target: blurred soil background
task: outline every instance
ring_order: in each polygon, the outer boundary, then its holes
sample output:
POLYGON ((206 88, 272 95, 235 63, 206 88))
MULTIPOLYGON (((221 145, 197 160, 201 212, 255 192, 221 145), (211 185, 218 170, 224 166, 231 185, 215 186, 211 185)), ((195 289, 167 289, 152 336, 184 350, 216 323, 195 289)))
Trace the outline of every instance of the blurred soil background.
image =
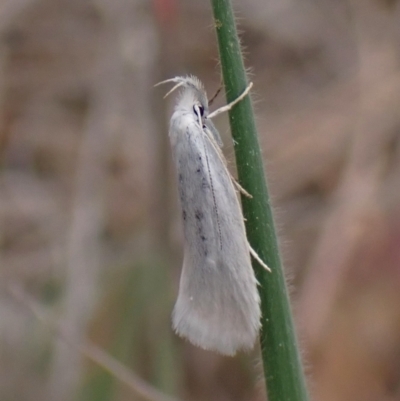
MULTIPOLYGON (((209 2, 192 0, 0 0, 0 400, 5 401, 118 401, 147 399, 86 357, 93 345, 105 351, 162 393, 149 397, 158 401, 171 394, 182 400, 256 401, 265 399, 258 350, 229 359, 196 348, 176 337, 171 331, 170 314, 176 297, 182 260, 182 233, 175 179, 171 165, 167 126, 174 99, 162 100, 167 88, 153 88, 154 83, 181 74, 194 74, 202 78, 211 97, 220 84, 217 49, 209 2)), ((246 59, 255 87, 253 94, 261 140, 298 330, 313 401, 400 401, 400 4, 394 0, 249 0, 235 3, 246 59)), ((234 159, 226 116, 216 120, 225 143, 224 151, 232 167, 234 159)), ((218 97, 215 107, 224 103, 224 96, 218 97)))

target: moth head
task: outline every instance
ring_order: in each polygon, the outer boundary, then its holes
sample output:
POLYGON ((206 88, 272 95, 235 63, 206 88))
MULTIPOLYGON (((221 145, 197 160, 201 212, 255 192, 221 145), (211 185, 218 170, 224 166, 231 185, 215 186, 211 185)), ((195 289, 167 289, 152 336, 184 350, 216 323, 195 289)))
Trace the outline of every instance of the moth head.
POLYGON ((181 88, 181 92, 177 102, 176 108, 182 109, 186 112, 193 112, 199 120, 199 123, 205 119, 209 113, 207 96, 204 88, 200 80, 194 76, 187 76, 185 77, 176 77, 159 83, 155 86, 165 83, 172 82, 176 84, 165 96, 166 97, 178 88, 181 88))

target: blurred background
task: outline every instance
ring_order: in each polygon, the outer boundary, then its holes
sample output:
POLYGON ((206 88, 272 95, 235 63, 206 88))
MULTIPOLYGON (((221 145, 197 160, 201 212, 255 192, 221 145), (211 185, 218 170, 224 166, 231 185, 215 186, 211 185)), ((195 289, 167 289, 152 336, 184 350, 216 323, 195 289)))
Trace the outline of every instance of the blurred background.
MULTIPOLYGON (((168 395, 184 400, 265 400, 258 350, 229 359, 199 349, 178 338, 171 332, 170 315, 177 292, 182 259, 182 232, 175 178, 171 163, 167 128, 175 96, 163 101, 167 87, 154 88, 154 83, 181 74, 196 74, 204 83, 211 98, 221 81, 211 10, 208 1, 144 0, 0 0, 0 397, 1 401, 84 401, 165 400, 168 395), (110 374, 93 359, 108 367, 107 354, 129 367, 131 386, 122 383, 123 371, 110 374), (135 375, 160 391, 143 390, 135 375)), ((235 3, 246 60, 255 87, 253 94, 259 131, 289 286, 312 399, 324 401, 400 401, 400 4, 395 0, 249 0, 235 3)), ((226 115, 216 120, 225 144, 224 151, 234 172, 234 159, 226 115)), ((224 95, 220 95, 214 107, 224 104, 224 95)))

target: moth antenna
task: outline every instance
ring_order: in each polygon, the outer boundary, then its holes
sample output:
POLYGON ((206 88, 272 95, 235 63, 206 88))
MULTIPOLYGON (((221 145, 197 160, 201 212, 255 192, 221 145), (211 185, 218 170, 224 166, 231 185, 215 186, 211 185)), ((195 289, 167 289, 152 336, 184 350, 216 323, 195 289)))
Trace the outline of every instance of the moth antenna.
POLYGON ((164 99, 166 98, 173 92, 178 88, 184 85, 184 83, 182 82, 180 82, 174 86, 164 97, 164 99))
POLYGON ((205 154, 207 166, 208 173, 210 181, 210 184, 212 195, 214 206, 214 211, 215 211, 219 235, 220 247, 222 250, 222 238, 219 214, 217 205, 216 200, 213 181, 211 173, 208 155, 206 147, 204 143, 204 138, 201 139, 203 139, 203 143, 205 154))
POLYGON ((182 78, 180 77, 174 77, 176 78, 172 78, 165 80, 161 81, 154 85, 154 87, 156 87, 166 83, 172 82, 176 83, 177 82, 181 82, 182 80, 182 78))

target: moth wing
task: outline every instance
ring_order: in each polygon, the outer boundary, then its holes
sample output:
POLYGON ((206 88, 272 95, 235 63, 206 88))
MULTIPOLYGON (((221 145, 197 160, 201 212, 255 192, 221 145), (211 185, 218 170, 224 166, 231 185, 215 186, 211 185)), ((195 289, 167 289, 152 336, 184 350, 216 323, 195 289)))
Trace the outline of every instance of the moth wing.
POLYGON ((206 127, 208 128, 212 135, 215 141, 221 149, 223 147, 223 143, 219 133, 218 131, 211 120, 207 119, 206 118, 205 123, 206 127))
POLYGON ((217 150, 196 122, 192 119, 172 116, 170 133, 172 148, 178 174, 178 184, 183 216, 185 242, 184 247, 184 260, 178 297, 173 313, 173 326, 177 333, 200 347, 229 355, 235 354, 237 350, 251 348, 254 344, 260 325, 260 303, 255 276, 251 264, 248 245, 240 205, 228 171, 217 150))

